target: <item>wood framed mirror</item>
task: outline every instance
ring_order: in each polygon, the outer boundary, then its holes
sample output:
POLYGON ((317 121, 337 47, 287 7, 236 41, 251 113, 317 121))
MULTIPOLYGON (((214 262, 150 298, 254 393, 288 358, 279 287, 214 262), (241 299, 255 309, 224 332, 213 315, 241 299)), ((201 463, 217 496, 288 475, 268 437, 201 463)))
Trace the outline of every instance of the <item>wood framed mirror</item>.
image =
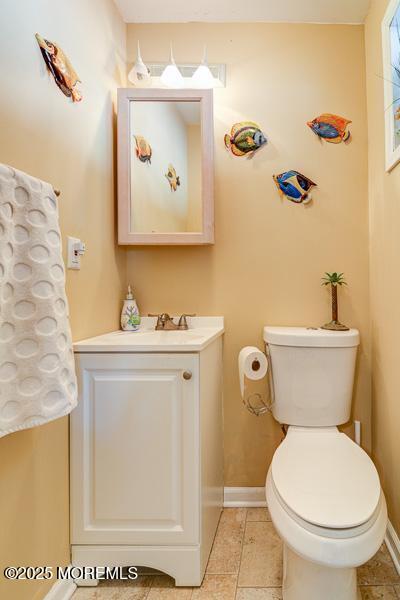
POLYGON ((118 243, 124 245, 189 245, 214 243, 213 154, 213 99, 212 90, 199 90, 139 89, 118 89, 118 243))

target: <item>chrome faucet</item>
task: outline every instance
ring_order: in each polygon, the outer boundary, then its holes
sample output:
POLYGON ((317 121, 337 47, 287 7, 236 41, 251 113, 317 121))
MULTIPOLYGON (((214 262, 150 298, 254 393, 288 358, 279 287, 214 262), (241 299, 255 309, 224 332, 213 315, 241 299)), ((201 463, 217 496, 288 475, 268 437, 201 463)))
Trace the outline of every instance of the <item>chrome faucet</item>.
POLYGON ((155 326, 155 330, 171 331, 172 330, 187 330, 189 329, 186 317, 192 317, 196 314, 182 314, 177 324, 175 323, 170 315, 166 313, 158 314, 150 314, 149 312, 148 316, 153 317, 157 317, 157 321, 155 326))

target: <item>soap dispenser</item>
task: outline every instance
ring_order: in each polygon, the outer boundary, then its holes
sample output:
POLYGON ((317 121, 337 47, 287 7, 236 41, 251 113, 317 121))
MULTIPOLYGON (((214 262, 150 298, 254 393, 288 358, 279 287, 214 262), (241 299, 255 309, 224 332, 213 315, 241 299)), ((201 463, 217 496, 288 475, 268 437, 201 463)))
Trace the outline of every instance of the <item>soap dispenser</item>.
POLYGON ((128 292, 125 299, 122 310, 121 315, 121 326, 122 330, 127 331, 138 331, 140 326, 140 321, 141 321, 138 307, 136 301, 133 297, 132 291, 130 285, 128 285, 128 292))

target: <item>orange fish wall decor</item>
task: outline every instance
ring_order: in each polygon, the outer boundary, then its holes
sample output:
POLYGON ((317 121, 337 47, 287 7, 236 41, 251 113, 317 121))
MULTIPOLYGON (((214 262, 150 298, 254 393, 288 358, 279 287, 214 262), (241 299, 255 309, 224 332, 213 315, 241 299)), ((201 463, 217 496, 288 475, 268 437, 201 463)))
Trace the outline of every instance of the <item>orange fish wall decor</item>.
POLYGON ((165 175, 170 185, 170 189, 175 192, 177 191, 177 187, 180 186, 180 178, 181 177, 177 176, 176 171, 172 164, 169 164, 167 173, 165 175))
POLYGON ((307 124, 316 135, 330 143, 339 143, 343 141, 345 142, 349 140, 351 135, 347 128, 352 121, 337 115, 329 113, 324 113, 317 117, 311 121, 307 122, 307 124))
POLYGON ((143 136, 139 135, 135 135, 136 149, 136 156, 141 162, 151 164, 152 150, 151 146, 143 136))
POLYGON ((78 102, 82 100, 82 95, 75 85, 80 81, 77 75, 69 60, 60 47, 55 43, 43 38, 38 33, 35 36, 39 45, 43 58, 48 69, 52 75, 58 87, 66 96, 71 98, 73 102, 78 102))

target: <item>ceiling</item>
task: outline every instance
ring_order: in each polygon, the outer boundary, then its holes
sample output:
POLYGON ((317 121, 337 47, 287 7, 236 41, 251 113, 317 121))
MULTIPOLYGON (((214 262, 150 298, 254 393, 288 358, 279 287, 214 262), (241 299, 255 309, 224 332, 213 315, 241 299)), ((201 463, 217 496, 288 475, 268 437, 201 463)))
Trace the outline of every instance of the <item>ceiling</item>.
POLYGON ((207 22, 285 22, 328 23, 350 23, 354 24, 364 22, 368 10, 369 0, 220 0, 168 0, 115 0, 125 22, 140 23, 146 23, 207 22))

